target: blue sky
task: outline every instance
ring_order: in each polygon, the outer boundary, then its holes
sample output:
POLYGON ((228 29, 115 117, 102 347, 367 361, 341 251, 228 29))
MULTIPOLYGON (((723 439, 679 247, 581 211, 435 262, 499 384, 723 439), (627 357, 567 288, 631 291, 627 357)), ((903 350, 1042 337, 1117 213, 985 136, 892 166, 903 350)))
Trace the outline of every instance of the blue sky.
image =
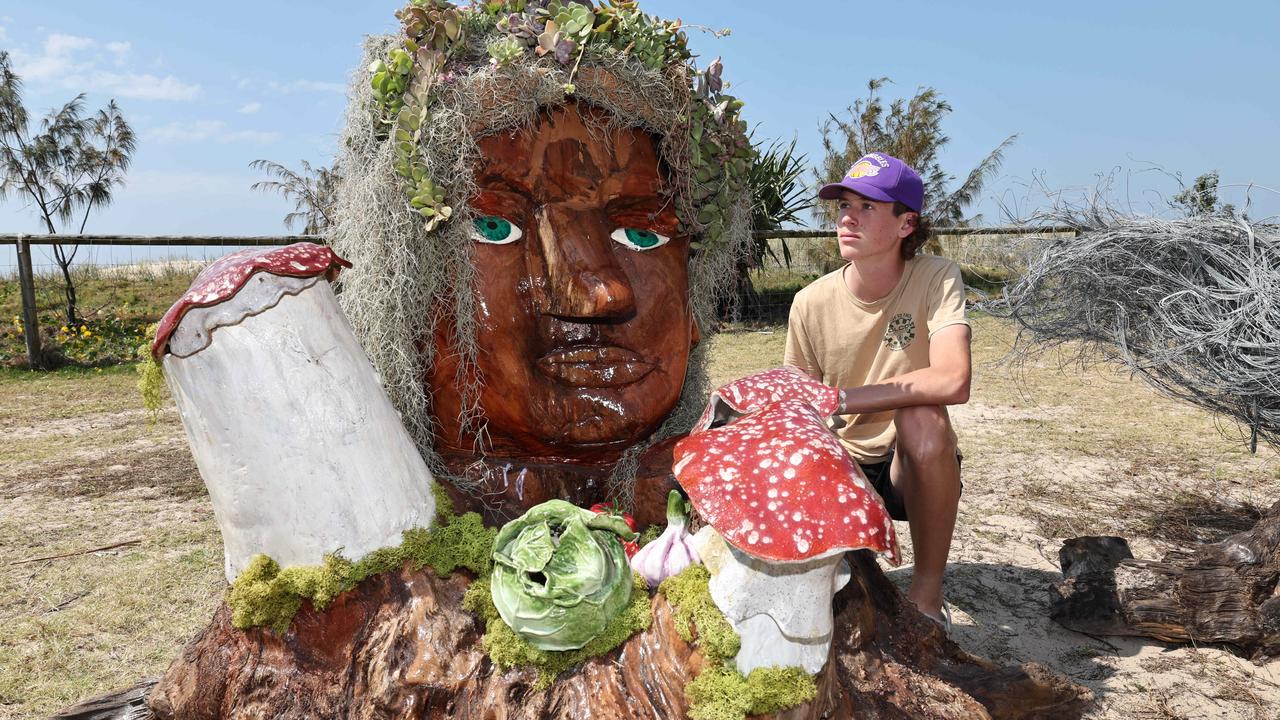
MULTIPOLYGON (((1273 88, 1280 55, 1271 36, 1280 25, 1280 2, 1223 2, 1215 6, 1186 2, 965 3, 921 2, 878 10, 867 4, 647 0, 646 11, 733 31, 729 38, 690 34, 702 63, 723 55, 726 78, 747 105, 744 114, 763 137, 797 137, 801 150, 818 155, 820 122, 864 94, 868 78, 890 76, 887 98, 932 85, 952 104, 944 166, 963 172, 1008 135, 1019 133, 1002 172, 975 209, 998 222, 1001 203, 1025 213, 1042 201, 1026 189, 1034 179, 1053 189, 1091 188, 1099 173, 1116 172, 1118 193, 1140 211, 1159 206, 1178 186, 1155 167, 1191 178, 1209 169, 1221 171, 1227 199, 1243 205, 1246 183, 1280 189, 1279 97, 1273 88)), ((9 50, 25 83, 27 107, 42 113, 85 91, 92 110, 115 97, 141 138, 132 169, 115 205, 91 218, 89 232, 145 234, 274 234, 283 232, 284 201, 248 189, 261 176, 247 166, 256 157, 296 166, 300 159, 326 164, 335 152, 349 76, 357 70, 362 35, 392 31, 398 2, 269 2, 165 3, 134 0, 35 2, 0 1, 0 47, 9 50)), ((0 232, 39 231, 36 217, 13 197, 0 204, 0 232)), ((1280 193, 1255 187, 1250 214, 1254 219, 1280 214, 1280 193)))

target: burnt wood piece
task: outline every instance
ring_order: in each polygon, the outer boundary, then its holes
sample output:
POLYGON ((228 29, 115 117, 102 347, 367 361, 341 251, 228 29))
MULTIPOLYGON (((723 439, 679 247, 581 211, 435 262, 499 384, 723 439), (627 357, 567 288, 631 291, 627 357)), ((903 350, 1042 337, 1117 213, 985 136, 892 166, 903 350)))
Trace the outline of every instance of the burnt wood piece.
MULTIPOLYGON (((669 606, 661 595, 654 597, 654 624, 609 655, 593 659, 563 674, 549 690, 534 692, 532 670, 497 670, 482 651, 479 622, 459 606, 469 579, 460 573, 441 581, 428 571, 401 571, 373 577, 339 598, 325 613, 305 606, 284 637, 263 629, 236 631, 225 606, 173 664, 148 700, 158 718, 190 720, 221 718, 569 718, 650 719, 687 717, 684 684, 707 663, 699 651, 679 638, 669 606)), ((1034 664, 1000 668, 965 653, 909 604, 884 575, 869 552, 850 555, 854 579, 836 597, 836 638, 828 665, 818 677, 819 694, 816 700, 778 715, 789 720, 807 718, 1037 719, 1078 717, 1091 698, 1090 692, 1034 664)))
POLYGON ((152 720, 155 716, 146 704, 146 698, 161 678, 154 677, 141 680, 135 685, 127 689, 106 694, 85 701, 51 716, 50 720, 152 720))
POLYGON ((1119 538, 1078 538, 1067 541, 1061 553, 1065 579, 1054 586, 1053 619, 1067 628, 1089 633, 1148 637, 1171 643, 1222 643, 1257 661, 1280 654, 1280 505, 1276 502, 1251 530, 1230 536, 1221 542, 1171 551, 1158 561, 1133 559, 1119 538))
POLYGON ((1122 561, 1134 558, 1124 538, 1109 536, 1087 536, 1067 540, 1059 554, 1064 579, 1051 587, 1052 601, 1050 617, 1065 627, 1081 632, 1104 635, 1125 634, 1126 627, 1115 586, 1115 569, 1122 561))

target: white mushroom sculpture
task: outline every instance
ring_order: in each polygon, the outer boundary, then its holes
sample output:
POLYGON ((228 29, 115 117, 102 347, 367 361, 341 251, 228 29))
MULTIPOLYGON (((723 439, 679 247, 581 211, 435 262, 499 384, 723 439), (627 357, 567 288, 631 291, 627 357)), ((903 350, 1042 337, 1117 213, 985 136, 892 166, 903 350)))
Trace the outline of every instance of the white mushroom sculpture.
POLYGON ((340 552, 353 560, 382 547, 399 545, 403 530, 430 525, 435 513, 431 476, 338 305, 328 282, 346 262, 325 247, 300 242, 289 247, 240 251, 212 263, 162 319, 152 351, 164 369, 198 467, 208 489, 224 542, 226 578, 231 581, 261 552, 284 566, 320 563, 326 553, 340 552))
POLYGON ((743 641, 735 663, 744 676, 757 667, 798 666, 815 675, 827 661, 833 628, 832 597, 850 577, 841 557, 846 551, 865 548, 884 553, 895 566, 899 562, 896 536, 889 514, 856 465, 823 420, 836 409, 836 391, 784 368, 743 379, 718 391, 697 430, 676 445, 674 473, 700 515, 714 533, 704 527, 698 538, 698 550, 712 575, 711 596, 743 641))

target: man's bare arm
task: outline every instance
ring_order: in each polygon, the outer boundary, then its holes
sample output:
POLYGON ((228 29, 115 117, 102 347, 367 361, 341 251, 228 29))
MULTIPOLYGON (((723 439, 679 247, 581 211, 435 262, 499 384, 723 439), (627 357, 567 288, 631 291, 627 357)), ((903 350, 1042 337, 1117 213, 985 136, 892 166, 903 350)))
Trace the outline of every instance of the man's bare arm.
POLYGON ((854 388, 842 388, 843 402, 840 413, 872 413, 913 406, 962 404, 968 401, 971 379, 970 327, 959 324, 940 329, 930 337, 930 366, 873 384, 854 388))

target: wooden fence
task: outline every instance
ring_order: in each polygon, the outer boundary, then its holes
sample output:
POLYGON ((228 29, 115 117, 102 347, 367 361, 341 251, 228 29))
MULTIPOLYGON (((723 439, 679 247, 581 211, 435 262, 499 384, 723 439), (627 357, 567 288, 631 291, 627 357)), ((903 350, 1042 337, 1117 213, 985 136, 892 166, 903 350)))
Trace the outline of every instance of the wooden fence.
MULTIPOLYGON (((22 316, 28 358, 32 367, 40 367, 41 349, 31 257, 31 246, 71 245, 76 246, 191 247, 279 246, 300 242, 323 244, 324 237, 309 235, 259 236, 168 236, 0 234, 0 245, 16 245, 18 275, 21 288, 22 316)), ((989 226, 985 227, 938 227, 934 229, 935 235, 955 237, 976 235, 989 236, 1015 236, 1075 233, 1075 229, 1070 227, 989 226)), ((784 230, 756 233, 755 239, 776 240, 831 238, 835 233, 834 229, 814 229, 810 230, 784 230)))

